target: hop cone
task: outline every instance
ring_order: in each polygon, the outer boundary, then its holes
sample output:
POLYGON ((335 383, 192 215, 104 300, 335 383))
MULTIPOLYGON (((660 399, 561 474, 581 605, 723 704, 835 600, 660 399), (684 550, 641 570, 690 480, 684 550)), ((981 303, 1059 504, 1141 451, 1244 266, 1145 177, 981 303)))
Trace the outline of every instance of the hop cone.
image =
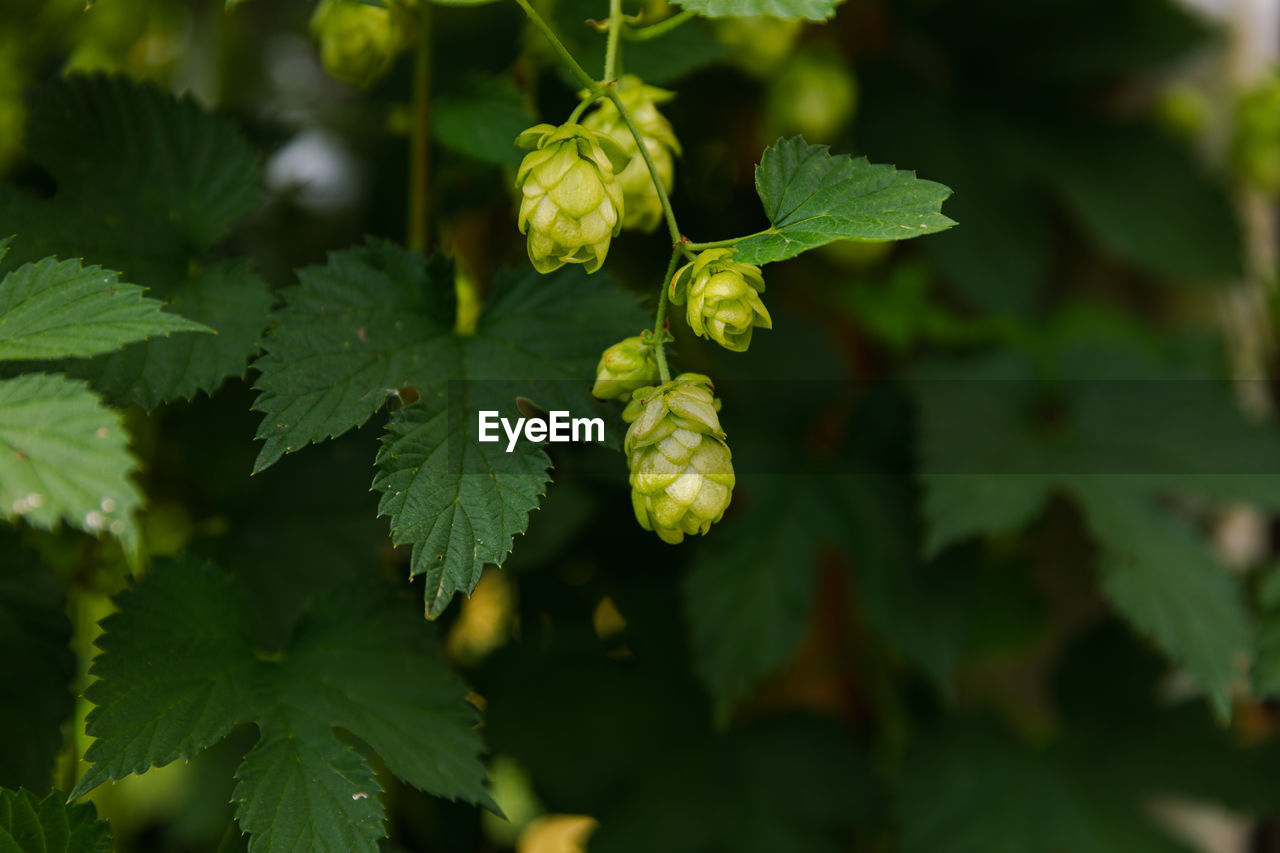
POLYGON ((771 318, 759 295, 766 288, 758 266, 732 261, 733 249, 704 250, 694 260, 677 271, 672 280, 670 294, 673 303, 679 305, 687 302, 687 320, 695 334, 715 341, 730 350, 740 352, 748 349, 754 327, 771 328, 771 318))
POLYGON ((392 0, 382 7, 346 0, 321 0, 311 19, 311 32, 319 43, 323 65, 332 76, 357 86, 366 87, 385 75, 397 57, 411 41, 412 21, 402 4, 403 0, 392 0))
POLYGON ((592 394, 602 400, 619 399, 626 403, 637 388, 651 385, 659 379, 659 372, 652 346, 639 336, 632 336, 614 344, 604 351, 597 367, 597 377, 592 389, 592 394))
POLYGON ((717 415, 719 401, 713 397, 710 379, 700 374, 682 374, 673 381, 636 390, 622 415, 630 425, 624 442, 629 464, 632 501, 637 520, 644 529, 654 531, 664 541, 676 545, 686 535, 705 534, 712 524, 720 520, 729 504, 735 481, 731 458, 717 415))
MULTIPOLYGON (((663 211, 658 194, 637 143, 612 101, 606 100, 583 120, 583 125, 609 136, 624 151, 629 161, 618 177, 624 196, 625 215, 622 224, 625 228, 651 231, 662 221, 663 211)), ((671 191, 674 179, 674 155, 682 150, 671 125, 656 107, 674 97, 672 92, 643 84, 636 76, 626 75, 618 81, 616 91, 639 131, 665 189, 671 191)))
POLYGON ((523 132, 516 140, 517 146, 534 149, 521 161, 515 186, 523 193, 518 219, 519 230, 527 235, 528 257, 539 272, 548 273, 568 263, 585 263, 588 274, 597 271, 605 260, 612 237, 620 232, 623 209, 623 193, 616 176, 626 161, 625 154, 607 137, 577 124, 568 123, 558 127, 542 123, 523 132))

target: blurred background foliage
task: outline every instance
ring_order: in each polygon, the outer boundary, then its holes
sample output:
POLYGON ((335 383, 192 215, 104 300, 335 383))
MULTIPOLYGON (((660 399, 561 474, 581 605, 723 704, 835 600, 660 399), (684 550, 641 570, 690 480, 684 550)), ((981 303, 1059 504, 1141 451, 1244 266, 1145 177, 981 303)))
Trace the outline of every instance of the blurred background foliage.
MULTIPOLYGON (((764 226, 751 169, 776 136, 792 134, 911 170, 956 190, 945 211, 960 227, 908 244, 839 243, 767 270, 774 325, 742 356, 695 345, 681 322, 673 325, 680 365, 716 376, 740 474, 734 507, 705 539, 672 549, 638 528, 627 508, 623 460, 603 449, 557 449, 555 483, 509 562, 439 620, 448 652, 483 708, 494 795, 506 819, 418 794, 384 773, 391 851, 839 851, 1280 851, 1280 718, 1269 696, 1280 687, 1274 486, 1245 477, 1219 492, 1232 502, 1172 502, 1173 530, 1140 499, 1073 482, 939 483, 938 438, 960 429, 1003 446, 1039 442, 1045 424, 1020 404, 949 413, 888 380, 978 376, 998 362, 1069 377, 1237 380, 1236 390, 1170 416, 1202 424, 1206 405, 1265 421, 1256 471, 1274 474, 1272 326, 1280 171, 1280 87, 1255 56, 1242 72, 1240 23, 1163 0, 847 0, 825 25, 766 19, 695 19, 658 40, 624 43, 625 70, 679 93, 666 109, 684 147, 672 198, 686 233, 701 241, 754 232, 764 226), (1132 545, 1148 586, 1117 592, 1107 562, 1132 545), (1210 685, 1195 657, 1219 649, 1231 665, 1210 685)), ((274 288, 291 284, 294 270, 371 235, 404 239, 412 79, 407 56, 362 90, 325 74, 305 0, 96 0, 5 0, 0 28, 0 168, 15 185, 48 194, 50 179, 32 164, 24 140, 26 87, 69 72, 117 73, 191 95, 238 124, 262 166, 262 200, 213 257, 247 256, 274 288)), ((369 488, 376 433, 367 428, 250 476, 256 424, 247 381, 234 380, 212 396, 128 416, 149 502, 143 521, 148 556, 210 555, 234 571, 261 602, 262 635, 283 640, 311 592, 357 574, 402 579, 407 556, 392 550, 369 488)), ((482 291, 500 267, 527 263, 513 214, 514 134, 538 120, 559 122, 576 103, 575 89, 514 3, 433 9, 431 218, 435 241, 482 291)), ((0 785, 68 788, 77 777, 86 707, 57 692, 69 680, 82 690, 95 628, 129 572, 115 546, 75 533, 6 533, 1 718, 10 738, 45 746, 0 751, 0 785), (43 678, 56 699, 34 706, 23 691, 43 678), (61 754, 52 779, 41 756, 61 754)), ((102 788, 92 796, 123 851, 235 850, 245 843, 230 826, 232 772, 252 733, 242 732, 198 758, 102 788)), ((670 251, 662 232, 617 239, 606 270, 638 293, 651 294, 670 251)), ((551 0, 542 6, 586 66, 603 60, 602 0, 551 0)), ((1152 445, 1179 459, 1236 448, 1242 425, 1165 434, 1159 420, 1112 452, 1152 445)), ((658 0, 627 9, 658 21, 674 11, 658 0)), ((1082 446, 1107 441, 1089 421, 1075 435, 1082 446)))

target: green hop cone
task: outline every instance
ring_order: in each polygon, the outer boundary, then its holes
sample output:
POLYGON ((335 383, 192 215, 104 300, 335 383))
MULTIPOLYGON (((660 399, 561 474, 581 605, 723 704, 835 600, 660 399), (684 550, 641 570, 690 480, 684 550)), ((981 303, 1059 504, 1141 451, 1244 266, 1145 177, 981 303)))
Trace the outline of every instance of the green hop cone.
POLYGON ((723 515, 730 502, 735 481, 730 452, 718 419, 719 401, 714 398, 709 378, 699 374, 681 374, 672 381, 635 390, 622 415, 630 425, 625 441, 633 506, 639 524, 672 545, 681 542, 685 535, 705 534, 723 515))
POLYGON ((543 123, 520 133, 515 142, 520 147, 534 149, 521 161, 515 186, 523 193, 518 216, 518 229, 527 235, 527 248, 531 262, 540 273, 549 273, 568 263, 584 263, 589 274, 598 270, 606 258, 611 239, 620 232, 624 209, 623 192, 616 175, 626 165, 626 155, 609 137, 572 122, 558 127, 543 123))
POLYGON ((624 339, 607 348, 603 353, 597 367, 597 376, 591 393, 600 400, 618 399, 624 402, 629 400, 633 391, 641 387, 653 385, 659 378, 659 370, 652 345, 639 335, 624 339))
MULTIPOLYGON (((583 121, 583 125, 606 135, 619 145, 629 159, 627 165, 617 176, 624 195, 625 214, 622 224, 624 228, 651 231, 663 220, 663 209, 657 190, 635 139, 612 101, 604 100, 583 121)), ((625 75, 616 83, 616 91, 638 130, 665 189, 670 192, 674 182, 674 156, 681 153, 680 144, 669 122, 656 107, 674 97, 672 92, 644 84, 637 76, 625 75)))
POLYGON ((754 327, 771 329, 771 318, 759 295, 766 288, 758 266, 732 261, 733 249, 720 248, 702 251, 694 260, 677 271, 671 281, 670 298, 675 305, 687 304, 687 321, 696 335, 715 341, 731 351, 742 352, 748 348, 754 327))
POLYGON ((403 0, 387 0, 386 6, 375 6, 355 0, 320 0, 311 19, 311 30, 320 47, 321 57, 326 70, 336 78, 360 87, 367 87, 385 75, 401 52, 408 47, 412 39, 412 19, 403 0))

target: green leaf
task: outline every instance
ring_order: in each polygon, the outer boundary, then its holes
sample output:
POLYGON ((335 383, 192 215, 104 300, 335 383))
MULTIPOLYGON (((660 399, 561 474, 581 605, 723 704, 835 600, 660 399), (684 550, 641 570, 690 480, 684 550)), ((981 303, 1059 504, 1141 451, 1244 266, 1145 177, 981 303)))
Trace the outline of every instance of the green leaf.
POLYGON ((940 213, 942 203, 952 192, 941 184, 916 178, 913 172, 898 171, 893 166, 871 164, 864 158, 855 159, 849 155, 831 156, 826 145, 810 145, 799 136, 780 140, 766 150, 756 172, 756 188, 772 227, 736 243, 738 261, 761 264, 788 259, 802 252, 841 239, 882 241, 908 239, 944 230, 956 224, 940 213))
POLYGON ((5 739, 0 745, 0 787, 42 789, 48 784, 62 740, 61 726, 70 716, 74 706, 70 685, 77 663, 68 646, 71 639, 71 625, 66 615, 66 602, 57 578, 8 536, 0 537, 0 647, 6 651, 0 658, 0 726, 24 735, 5 739))
POLYGON ((1243 419, 1230 395, 1219 385, 1164 373, 1160 379, 1128 382, 1082 380, 1062 384, 1047 398, 1047 388, 1016 378, 1030 375, 1027 361, 1005 357, 965 365, 916 383, 920 410, 920 453, 929 549, 933 554, 955 541, 978 534, 1008 532, 1037 515, 1053 492, 1064 491, 1082 508, 1087 528, 1100 547, 1101 588, 1119 612, 1194 676, 1221 715, 1227 714, 1238 659, 1250 648, 1250 631, 1237 580, 1214 559, 1206 542, 1160 503, 1172 495, 1258 501, 1272 507, 1280 497, 1273 477, 1257 477, 1256 472, 1280 470, 1280 442, 1268 429, 1243 419))
POLYGON ((536 508, 548 482, 551 461, 539 447, 521 441, 515 453, 507 454, 503 443, 479 443, 472 419, 450 415, 450 407, 437 400, 425 400, 393 414, 378 460, 374 487, 382 493, 378 514, 390 516, 393 544, 412 544, 410 576, 424 575, 428 618, 440 615, 456 591, 470 592, 476 585, 486 564, 501 564, 512 549, 512 538, 527 528, 529 512, 536 508), (457 458, 450 458, 450 448, 463 448, 457 458))
POLYGON ((778 668, 793 655, 807 631, 815 600, 818 544, 812 531, 813 508, 807 500, 796 500, 792 490, 754 483, 765 491, 745 515, 725 525, 715 542, 700 548, 682 585, 684 609, 690 627, 695 669, 711 691, 722 715, 764 676, 778 668))
POLYGON ((22 518, 34 526, 52 529, 62 522, 92 533, 109 532, 133 552, 139 534, 133 517, 142 497, 130 478, 137 465, 128 451, 128 439, 119 414, 106 408, 83 384, 57 375, 29 374, 0 381, 0 512, 8 519, 22 518))
POLYGON ((59 261, 47 258, 22 266, 0 279, 0 359, 53 359, 78 356, 88 356, 114 351, 129 343, 176 332, 212 331, 203 325, 173 313, 162 312, 162 303, 143 296, 144 288, 118 281, 118 273, 95 266, 83 266, 76 260, 59 261))
POLYGON ((342 433, 365 422, 392 393, 411 387, 422 400, 397 412, 384 442, 374 486, 384 493, 379 512, 390 515, 394 542, 413 543, 411 574, 427 574, 426 599, 428 615, 441 613, 456 590, 470 593, 485 563, 501 564, 545 487, 549 462, 541 450, 524 446, 508 455, 505 443, 479 443, 475 412, 489 408, 514 418, 516 398, 525 395, 544 409, 603 415, 604 409, 589 396, 589 381, 601 350, 647 323, 635 299, 601 277, 593 280, 574 267, 541 277, 530 269, 497 276, 473 335, 454 333, 455 299, 450 265, 379 241, 364 246, 330 255, 329 264, 300 271, 300 285, 285 292, 286 307, 278 313, 279 327, 265 340, 255 407, 266 413, 257 436, 266 439, 254 468, 260 471, 288 452, 342 433))
POLYGON ((435 101, 433 129, 437 139, 453 151, 483 162, 500 166, 519 164, 525 152, 513 145, 514 138, 532 124, 520 93, 509 80, 495 78, 478 78, 470 82, 465 92, 459 95, 444 95, 435 101))
POLYGON ((326 266, 311 266, 298 272, 300 284, 283 291, 286 306, 275 313, 278 325, 263 342, 264 353, 253 365, 260 374, 254 387, 261 392, 253 407, 266 414, 256 434, 265 441, 254 465, 255 472, 264 470, 286 453, 337 436, 364 423, 392 393, 421 381, 445 381, 457 363, 458 340, 452 333, 454 306, 452 271, 444 262, 428 265, 422 257, 385 242, 371 242, 363 247, 330 254, 326 266))
POLYGON ((723 17, 727 16, 746 17, 767 16, 786 19, 805 19, 813 21, 823 21, 833 17, 841 0, 675 0, 683 7, 708 17, 723 17))
POLYGON ((40 800, 28 790, 0 790, 0 851, 7 853, 107 853, 111 848, 110 830, 107 823, 98 819, 95 807, 91 804, 68 805, 64 794, 56 789, 40 800))
POLYGON ((335 727, 350 732, 380 754, 392 772, 411 785, 435 794, 488 805, 474 709, 464 701, 465 687, 450 673, 420 621, 378 581, 368 580, 322 591, 313 599, 282 649, 265 651, 254 644, 250 603, 238 580, 205 563, 154 563, 145 581, 125 590, 116 600, 119 612, 106 620, 92 672, 97 678, 85 695, 95 704, 86 729, 96 739, 85 756, 92 764, 71 795, 80 796, 103 782, 193 755, 225 737, 236 723, 256 723, 261 738, 240 764, 234 796, 240 828, 250 833, 251 853, 297 850, 376 851, 384 814, 374 773, 361 754, 335 736, 335 727))
POLYGON ((57 185, 52 197, 37 196, 10 186, 0 186, 0 233, 19 233, 12 262, 33 261, 48 255, 83 259, 119 271, 126 280, 148 287, 150 298, 175 305, 181 315, 215 329, 217 336, 182 335, 134 345, 106 359, 110 364, 68 368, 71 372, 105 382, 101 389, 115 399, 153 406, 162 399, 191 396, 196 390, 212 392, 228 377, 242 373, 265 325, 266 286, 235 264, 204 269, 206 256, 226 234, 232 222, 258 203, 258 185, 254 154, 232 125, 203 111, 193 102, 123 78, 71 76, 36 86, 29 96, 27 138, 32 157, 57 185))

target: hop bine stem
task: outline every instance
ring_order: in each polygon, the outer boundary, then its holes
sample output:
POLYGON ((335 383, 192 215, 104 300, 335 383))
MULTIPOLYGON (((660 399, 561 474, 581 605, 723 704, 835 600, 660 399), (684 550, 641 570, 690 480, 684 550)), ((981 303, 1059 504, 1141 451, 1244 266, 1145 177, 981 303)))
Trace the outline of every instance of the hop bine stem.
POLYGON ((621 8, 621 0, 610 0, 610 13, 603 78, 606 83, 617 79, 618 55, 618 43, 620 34, 624 24, 621 8))
POLYGON ((429 200, 431 129, 431 97, 432 79, 430 2, 419 3, 414 62, 414 92, 412 108, 413 113, 411 134, 409 198, 407 241, 410 248, 425 252, 429 243, 429 200))
POLYGON ((664 324, 670 283, 681 254, 680 246, 673 249, 660 292, 659 301, 656 313, 654 329, 655 347, 654 351, 659 370, 660 379, 664 383, 670 381, 671 377, 665 354, 665 345, 664 324))

